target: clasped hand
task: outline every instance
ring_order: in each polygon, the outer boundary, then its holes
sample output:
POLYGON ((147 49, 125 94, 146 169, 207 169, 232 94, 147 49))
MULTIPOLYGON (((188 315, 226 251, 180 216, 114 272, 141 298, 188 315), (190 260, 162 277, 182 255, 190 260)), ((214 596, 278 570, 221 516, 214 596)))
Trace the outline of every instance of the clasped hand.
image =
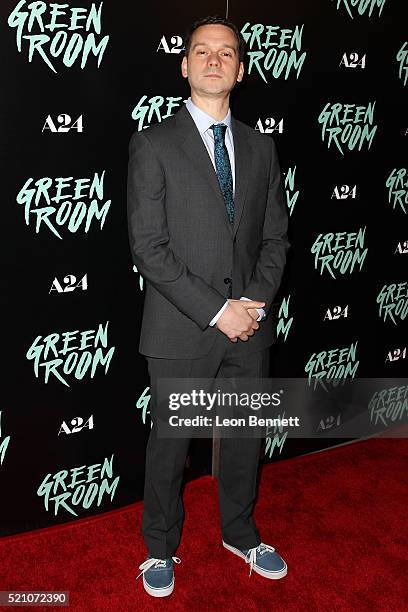
POLYGON ((259 328, 259 324, 256 320, 259 314, 255 308, 261 308, 265 306, 265 302, 252 301, 229 299, 229 303, 216 323, 216 327, 223 333, 233 342, 237 342, 238 338, 243 341, 247 341, 259 328))

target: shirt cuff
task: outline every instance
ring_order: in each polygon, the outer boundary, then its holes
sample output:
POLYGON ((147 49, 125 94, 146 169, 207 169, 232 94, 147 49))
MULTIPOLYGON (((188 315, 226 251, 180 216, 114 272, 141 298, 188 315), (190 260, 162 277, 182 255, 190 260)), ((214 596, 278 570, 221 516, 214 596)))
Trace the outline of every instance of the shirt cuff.
MULTIPOLYGON (((265 317, 265 310, 262 308, 256 308, 257 311, 259 315, 257 319, 255 320, 259 321, 263 320, 265 317)), ((244 300, 251 301, 250 298, 245 297, 241 297, 240 300, 244 300)))
POLYGON ((209 326, 214 326, 217 321, 220 317, 226 308, 228 304, 228 299, 225 303, 209 323, 209 326))

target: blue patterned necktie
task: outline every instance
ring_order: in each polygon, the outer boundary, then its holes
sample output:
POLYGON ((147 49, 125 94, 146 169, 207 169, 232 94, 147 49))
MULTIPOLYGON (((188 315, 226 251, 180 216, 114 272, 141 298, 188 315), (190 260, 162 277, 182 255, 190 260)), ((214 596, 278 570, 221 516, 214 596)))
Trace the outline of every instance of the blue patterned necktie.
POLYGON ((215 124, 210 127, 213 130, 215 143, 214 148, 215 164, 219 183, 224 200, 230 223, 234 223, 233 182, 230 161, 227 149, 225 143, 225 134, 227 127, 225 124, 215 124))

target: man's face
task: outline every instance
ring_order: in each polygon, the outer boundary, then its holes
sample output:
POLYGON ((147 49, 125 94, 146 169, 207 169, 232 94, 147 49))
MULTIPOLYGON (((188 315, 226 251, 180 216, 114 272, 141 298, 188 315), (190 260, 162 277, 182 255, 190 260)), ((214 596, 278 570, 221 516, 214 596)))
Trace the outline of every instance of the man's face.
POLYGON ((238 42, 233 31, 229 27, 218 24, 202 25, 194 31, 188 56, 183 58, 181 67, 183 77, 188 78, 192 92, 206 96, 213 97, 224 96, 230 92, 238 81, 242 81, 244 70, 243 62, 239 62, 238 51, 238 42))

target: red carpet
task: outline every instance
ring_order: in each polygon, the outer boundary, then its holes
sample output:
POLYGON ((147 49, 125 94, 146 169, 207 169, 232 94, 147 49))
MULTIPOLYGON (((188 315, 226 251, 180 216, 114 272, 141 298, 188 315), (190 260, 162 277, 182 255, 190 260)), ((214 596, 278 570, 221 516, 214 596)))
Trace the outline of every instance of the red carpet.
POLYGON ((0 540, 1 569, 0 590, 66 590, 70 592, 70 612, 93 611, 121 612, 156 609, 159 605, 168 610, 221 610, 229 607, 238 611, 275 610, 279 612, 366 611, 402 612, 408 605, 407 578, 408 570, 406 512, 408 507, 407 478, 408 444, 406 440, 373 439, 266 466, 262 470, 259 499, 255 516, 263 541, 274 546, 288 563, 288 575, 281 580, 269 581, 255 574, 248 576, 248 565, 221 547, 216 482, 209 476, 187 484, 184 498, 186 515, 182 544, 177 554, 183 562, 176 566, 176 584, 174 593, 168 599, 154 600, 143 591, 142 578, 135 582, 139 564, 146 558, 140 532, 142 504, 138 503, 124 509, 67 525, 0 540))

